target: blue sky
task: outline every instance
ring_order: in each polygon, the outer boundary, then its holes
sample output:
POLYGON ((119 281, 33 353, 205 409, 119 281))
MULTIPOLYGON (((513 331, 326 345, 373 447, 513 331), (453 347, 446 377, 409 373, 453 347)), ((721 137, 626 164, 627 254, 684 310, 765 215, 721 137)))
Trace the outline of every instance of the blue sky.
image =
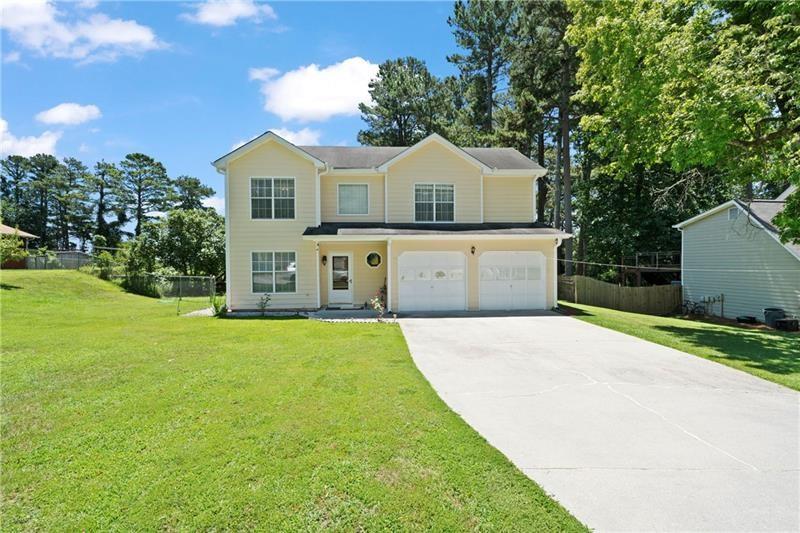
POLYGON ((171 176, 194 175, 215 188, 222 198, 222 180, 208 162, 267 129, 276 129, 301 144, 355 145, 362 122, 355 107, 380 61, 407 55, 423 58, 434 75, 455 73, 445 57, 457 50, 447 21, 452 2, 394 3, 283 2, 255 3, 251 0, 188 2, 51 2, 32 0, 2 0, 2 95, 0 111, 0 153, 47 151, 60 157, 75 156, 92 166, 96 160, 117 161, 133 150, 146 153, 164 162, 171 176))

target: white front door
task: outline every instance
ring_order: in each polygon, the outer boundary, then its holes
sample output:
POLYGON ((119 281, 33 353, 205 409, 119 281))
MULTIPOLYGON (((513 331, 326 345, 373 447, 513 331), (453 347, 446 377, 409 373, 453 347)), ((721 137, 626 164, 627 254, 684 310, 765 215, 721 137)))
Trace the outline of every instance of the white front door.
POLYGON ((462 252, 404 252, 398 257, 399 283, 399 311, 462 311, 467 308, 466 289, 466 258, 462 252))
POLYGON ((332 253, 329 259, 329 304, 334 305, 353 305, 352 253, 332 253))
POLYGON ((540 252, 516 251, 495 251, 482 253, 479 260, 480 281, 479 298, 480 310, 517 310, 544 309, 546 304, 545 266, 544 255, 540 252))

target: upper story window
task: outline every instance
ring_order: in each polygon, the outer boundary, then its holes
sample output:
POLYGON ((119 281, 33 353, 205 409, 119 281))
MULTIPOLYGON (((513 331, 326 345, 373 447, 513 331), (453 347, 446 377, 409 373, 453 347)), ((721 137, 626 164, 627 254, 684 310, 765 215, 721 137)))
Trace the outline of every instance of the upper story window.
POLYGON ((454 222, 455 207, 454 184, 415 184, 415 222, 454 222))
POLYGON ((728 220, 732 221, 738 219, 739 213, 739 208, 737 207, 732 207, 728 209, 728 220))
POLYGON ((295 178, 251 178, 250 188, 251 212, 251 219, 295 219, 295 178))
POLYGON ((368 215, 369 211, 369 203, 368 184, 338 184, 338 215, 368 215))

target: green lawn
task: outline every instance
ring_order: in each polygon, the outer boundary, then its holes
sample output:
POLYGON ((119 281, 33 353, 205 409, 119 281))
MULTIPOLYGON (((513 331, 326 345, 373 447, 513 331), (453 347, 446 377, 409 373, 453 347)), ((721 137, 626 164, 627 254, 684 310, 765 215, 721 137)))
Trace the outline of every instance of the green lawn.
POLYGON ((398 326, 380 324, 333 324, 297 319, 224 320, 175 316, 175 306, 122 292, 116 286, 80 273, 57 271, 2 271, 2 530, 131 530, 218 529, 307 530, 325 529, 544 530, 581 530, 585 528, 471 429, 439 399, 413 364, 398 326))
POLYGON ((574 309, 576 318, 721 363, 800 391, 800 334, 787 333, 677 318, 661 317, 631 313, 579 304, 560 302, 561 307, 574 309))

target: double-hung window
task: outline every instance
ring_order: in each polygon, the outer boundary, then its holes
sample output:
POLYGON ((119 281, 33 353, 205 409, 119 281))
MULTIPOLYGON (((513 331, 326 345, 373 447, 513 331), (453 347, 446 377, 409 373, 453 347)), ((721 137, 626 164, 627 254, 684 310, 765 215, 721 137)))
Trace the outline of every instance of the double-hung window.
POLYGON ((297 269, 295 252, 271 252, 252 252, 251 260, 252 280, 252 293, 296 293, 296 273, 297 269))
POLYGON ((293 219, 295 215, 295 178, 251 178, 250 190, 251 206, 251 219, 293 219))
POLYGON ((338 215, 366 215, 369 213, 368 196, 368 184, 338 184, 338 215))
POLYGON ((454 208, 455 200, 453 184, 415 184, 415 222, 454 222, 454 208))

